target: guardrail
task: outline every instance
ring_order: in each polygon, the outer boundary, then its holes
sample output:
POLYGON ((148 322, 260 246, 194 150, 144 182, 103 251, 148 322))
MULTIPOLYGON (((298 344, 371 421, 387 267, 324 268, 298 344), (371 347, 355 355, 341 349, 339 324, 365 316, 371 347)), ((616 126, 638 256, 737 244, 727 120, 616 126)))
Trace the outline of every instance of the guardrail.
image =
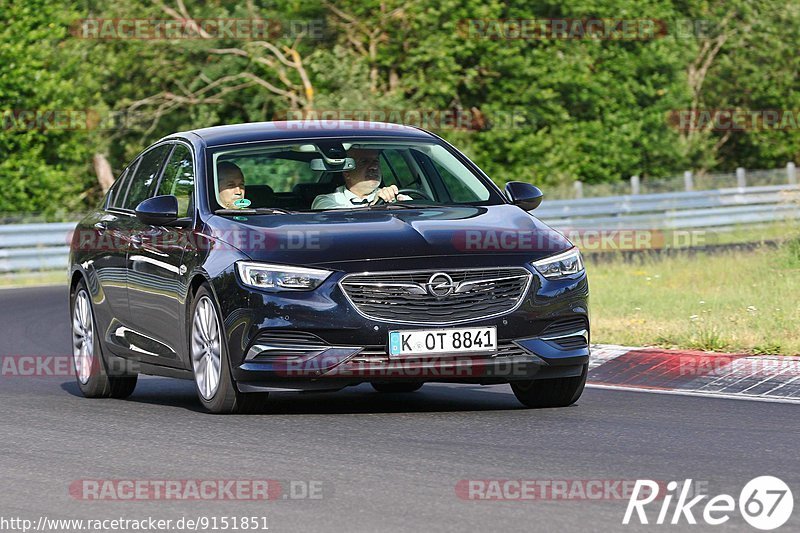
POLYGON ((686 170, 682 175, 662 178, 647 177, 643 178, 633 174, 628 180, 617 180, 612 182, 594 183, 584 183, 579 181, 548 188, 548 197, 552 199, 564 199, 595 198, 629 194, 633 195, 646 194, 676 193, 698 191, 711 191, 733 187, 740 188, 777 185, 799 185, 795 162, 789 162, 784 168, 748 170, 742 167, 737 168, 735 172, 719 173, 700 173, 696 175, 690 170, 686 170))
POLYGON ((69 235, 75 227, 76 222, 62 223, 14 224, 0 226, 0 273, 25 271, 66 270, 68 262, 69 248, 69 235))
POLYGON ((545 201, 535 212, 536 216, 557 229, 685 229, 729 227, 735 225, 800 219, 800 185, 770 185, 772 186, 741 187, 702 191, 614 196, 566 200, 545 201))
MULTIPOLYGON (((729 188, 717 190, 614 196, 565 200, 547 200, 534 212, 537 217, 558 230, 575 230, 596 229, 611 230, 724 228, 744 224, 763 223, 800 219, 800 185, 771 185, 767 186, 729 188)), ((69 255, 69 235, 76 225, 72 222, 6 225, 0 227, 0 273, 66 269, 69 255)))

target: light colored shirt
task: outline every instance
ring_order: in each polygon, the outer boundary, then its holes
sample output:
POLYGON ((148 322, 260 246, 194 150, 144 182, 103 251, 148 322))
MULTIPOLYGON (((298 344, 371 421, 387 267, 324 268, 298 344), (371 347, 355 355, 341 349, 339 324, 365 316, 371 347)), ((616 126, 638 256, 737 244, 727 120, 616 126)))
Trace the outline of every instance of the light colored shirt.
POLYGON ((375 198, 379 189, 377 189, 364 198, 357 196, 343 185, 335 189, 333 193, 319 195, 314 200, 311 207, 313 209, 359 208, 368 206, 375 198))

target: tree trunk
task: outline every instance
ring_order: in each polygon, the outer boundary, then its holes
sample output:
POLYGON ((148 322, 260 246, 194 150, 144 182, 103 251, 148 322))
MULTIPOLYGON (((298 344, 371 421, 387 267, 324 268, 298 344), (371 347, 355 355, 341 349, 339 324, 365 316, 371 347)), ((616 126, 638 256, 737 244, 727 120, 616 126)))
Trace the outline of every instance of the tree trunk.
POLYGON ((96 153, 93 157, 93 164, 94 170, 103 193, 104 195, 113 184, 115 180, 113 174, 110 164, 104 154, 96 153))

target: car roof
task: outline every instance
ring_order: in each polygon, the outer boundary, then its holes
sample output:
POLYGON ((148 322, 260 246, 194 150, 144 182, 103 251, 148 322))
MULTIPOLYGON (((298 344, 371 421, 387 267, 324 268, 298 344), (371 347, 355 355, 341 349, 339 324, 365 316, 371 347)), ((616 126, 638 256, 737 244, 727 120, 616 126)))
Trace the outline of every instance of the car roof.
POLYGON ((419 128, 403 125, 379 122, 331 120, 314 120, 260 122, 218 126, 185 131, 168 137, 200 137, 208 147, 232 144, 276 140, 349 137, 395 137, 433 141, 436 137, 419 128))

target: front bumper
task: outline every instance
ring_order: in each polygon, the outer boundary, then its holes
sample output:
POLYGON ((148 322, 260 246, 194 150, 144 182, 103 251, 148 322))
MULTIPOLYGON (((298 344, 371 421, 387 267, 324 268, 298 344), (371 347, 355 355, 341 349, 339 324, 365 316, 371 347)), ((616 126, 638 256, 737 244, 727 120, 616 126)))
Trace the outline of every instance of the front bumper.
POLYGON ((512 312, 503 315, 448 327, 496 326, 499 351, 492 355, 443 355, 395 359, 387 356, 389 331, 424 327, 437 330, 437 326, 388 323, 366 318, 356 311, 337 285, 345 273, 336 273, 315 291, 270 293, 241 286, 233 272, 221 288, 228 297, 221 300, 233 376, 241 391, 286 390, 333 390, 360 383, 374 381, 412 381, 492 384, 523 380, 579 376, 589 359, 588 290, 585 273, 573 279, 555 281, 545 280, 533 271, 534 278, 520 306, 512 312), (586 342, 575 342, 575 334, 566 344, 550 333, 553 324, 579 320, 585 326, 573 328, 577 334, 580 329, 586 342))

